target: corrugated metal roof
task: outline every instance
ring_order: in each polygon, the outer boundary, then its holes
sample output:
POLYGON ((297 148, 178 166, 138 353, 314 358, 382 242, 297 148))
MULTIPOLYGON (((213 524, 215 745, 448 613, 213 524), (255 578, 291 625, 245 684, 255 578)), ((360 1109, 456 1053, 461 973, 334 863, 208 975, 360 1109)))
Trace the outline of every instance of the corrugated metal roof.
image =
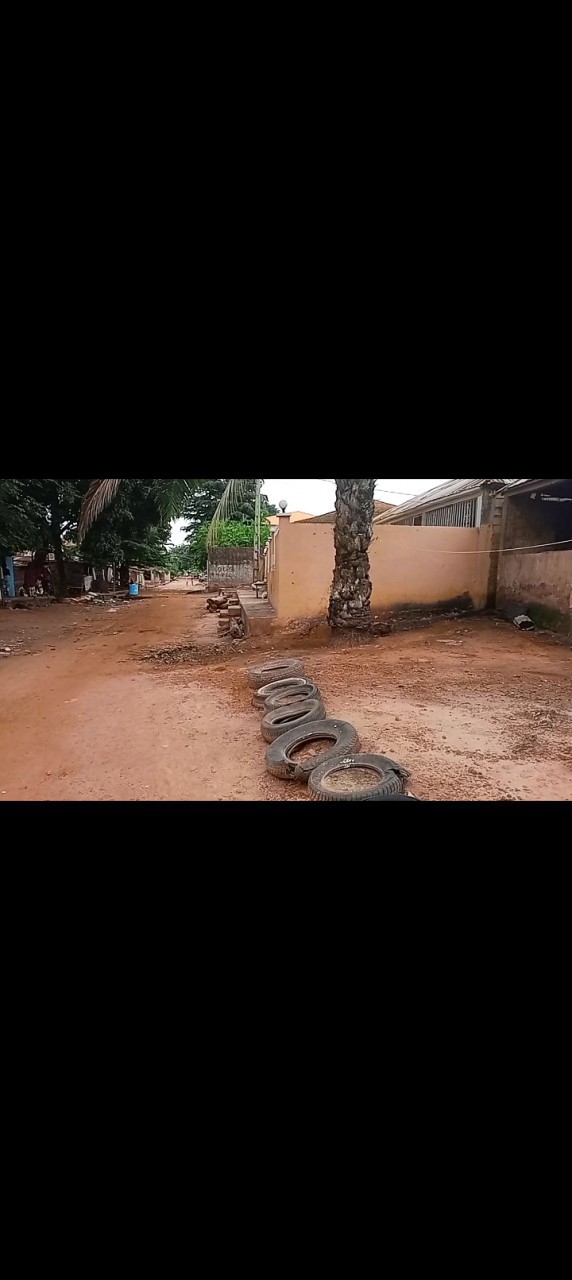
POLYGON ((522 484, 527 484, 533 481, 526 479, 510 479, 505 481, 505 489, 511 489, 522 484))
POLYGON ((538 486, 542 488, 551 488, 556 485, 571 482, 562 479, 546 478, 539 479, 533 478, 528 479, 508 480, 505 483, 505 487, 502 491, 503 493, 508 491, 512 494, 522 488, 526 490, 531 486, 538 486))
POLYGON ((503 479, 452 479, 410 499, 396 507, 389 513, 384 513, 380 517, 376 517, 374 522, 382 522, 417 511, 442 499, 459 498, 466 494, 471 493, 486 485, 502 487, 508 482, 503 479))

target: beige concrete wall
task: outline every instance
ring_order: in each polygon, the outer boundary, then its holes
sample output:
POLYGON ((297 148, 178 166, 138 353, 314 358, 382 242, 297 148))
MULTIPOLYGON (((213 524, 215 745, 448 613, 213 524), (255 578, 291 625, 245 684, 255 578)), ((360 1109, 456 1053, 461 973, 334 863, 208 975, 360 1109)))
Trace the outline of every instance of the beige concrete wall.
POLYGON ((326 612, 333 573, 334 559, 333 525, 309 525, 281 520, 276 540, 276 568, 268 574, 269 597, 279 618, 312 617, 326 612))
POLYGON ((372 589, 372 608, 377 609, 391 608, 401 604, 435 604, 455 598, 466 593, 470 595, 476 608, 485 607, 490 556, 479 552, 487 552, 490 545, 490 526, 484 526, 480 529, 396 526, 386 525, 375 531, 370 550, 372 589))
MULTIPOLYGON (((373 608, 379 610, 410 604, 437 604, 468 593, 477 609, 486 606, 490 564, 491 526, 472 529, 383 525, 375 526, 370 551, 373 608)), ((269 574, 269 595, 279 618, 295 618, 326 614, 334 563, 334 531, 332 525, 292 524, 281 522, 276 544, 276 569, 269 574)))
POLYGON ((571 607, 572 561, 572 550, 501 554, 498 577, 497 602, 500 608, 509 603, 540 604, 565 612, 571 607))

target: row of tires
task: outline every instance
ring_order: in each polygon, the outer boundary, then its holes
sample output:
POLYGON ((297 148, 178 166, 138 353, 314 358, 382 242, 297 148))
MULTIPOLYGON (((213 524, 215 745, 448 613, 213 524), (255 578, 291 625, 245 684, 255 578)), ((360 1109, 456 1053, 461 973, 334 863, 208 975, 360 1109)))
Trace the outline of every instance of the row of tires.
POLYGON ((270 774, 284 780, 297 780, 307 782, 312 798, 319 801, 408 800, 415 798, 404 793, 404 783, 409 774, 398 764, 386 756, 361 753, 358 732, 349 722, 327 717, 320 690, 314 682, 304 676, 303 662, 292 658, 249 669, 248 680, 253 692, 252 704, 262 713, 261 732, 268 745, 266 763, 270 774), (339 788, 341 772, 358 769, 371 775, 371 783, 358 790, 339 788), (305 759, 300 756, 301 749, 324 741, 332 744, 318 754, 305 759), (334 779, 338 780, 338 790, 333 786, 334 779))

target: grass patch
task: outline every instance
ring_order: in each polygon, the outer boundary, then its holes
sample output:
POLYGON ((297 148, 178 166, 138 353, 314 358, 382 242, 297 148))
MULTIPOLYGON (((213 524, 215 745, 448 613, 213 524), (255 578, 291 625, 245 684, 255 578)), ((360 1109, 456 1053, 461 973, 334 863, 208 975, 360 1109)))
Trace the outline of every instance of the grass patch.
POLYGON ((564 612, 548 606, 535 603, 531 603, 526 605, 525 612, 532 620, 538 628, 552 631, 564 634, 568 634, 570 627, 570 616, 568 611, 564 612))

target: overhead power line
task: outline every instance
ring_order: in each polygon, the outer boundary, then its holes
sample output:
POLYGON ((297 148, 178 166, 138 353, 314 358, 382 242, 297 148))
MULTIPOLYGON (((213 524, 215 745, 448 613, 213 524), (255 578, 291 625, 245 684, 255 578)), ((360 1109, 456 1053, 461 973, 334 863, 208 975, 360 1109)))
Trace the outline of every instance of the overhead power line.
MULTIPOLYGON (((441 555, 481 555, 504 554, 510 552, 521 552, 560 546, 569 545, 572 549, 572 539, 567 539, 560 541, 528 546, 520 546, 509 548, 502 548, 473 551, 449 551, 438 548, 432 548, 416 547, 415 550, 425 553, 441 555)), ((392 525, 393 528, 401 526, 392 525)))
MULTIPOLYGON (((411 492, 395 491, 384 486, 382 481, 376 481, 376 488, 378 488, 385 493, 391 493, 398 496, 411 497, 416 495, 411 492)), ((335 485, 335 480, 327 478, 323 482, 335 485)))

